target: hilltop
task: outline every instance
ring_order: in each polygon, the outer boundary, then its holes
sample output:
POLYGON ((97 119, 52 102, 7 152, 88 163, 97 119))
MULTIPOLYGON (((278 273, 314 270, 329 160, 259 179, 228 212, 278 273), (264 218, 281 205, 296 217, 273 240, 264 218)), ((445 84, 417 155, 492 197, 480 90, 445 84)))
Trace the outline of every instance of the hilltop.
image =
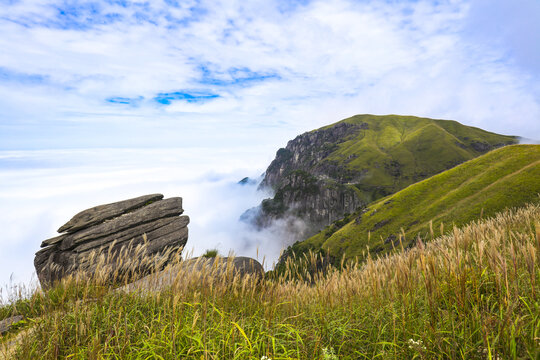
POLYGON ((362 258, 369 252, 376 254, 388 252, 394 248, 411 247, 416 243, 419 236, 424 241, 452 230, 453 226, 461 226, 479 218, 490 216, 507 208, 519 207, 529 202, 540 203, 540 145, 513 145, 496 150, 408 187, 398 192, 370 204, 365 208, 351 214, 327 227, 316 235, 302 242, 298 242, 288 249, 287 253, 303 253, 309 250, 318 251, 324 249, 336 258, 344 256, 349 259, 356 257, 362 258))
POLYGON ((392 194, 410 185, 502 146, 518 143, 516 137, 496 134, 477 128, 463 125, 455 121, 395 115, 378 116, 374 115, 357 115, 319 129, 305 133, 288 142, 287 146, 278 150, 275 158, 266 171, 260 187, 272 189, 275 194, 273 198, 264 200, 258 208, 249 211, 243 216, 259 227, 265 227, 277 219, 293 217, 300 218, 307 223, 307 230, 297 237, 303 239, 335 221, 382 197, 392 194))

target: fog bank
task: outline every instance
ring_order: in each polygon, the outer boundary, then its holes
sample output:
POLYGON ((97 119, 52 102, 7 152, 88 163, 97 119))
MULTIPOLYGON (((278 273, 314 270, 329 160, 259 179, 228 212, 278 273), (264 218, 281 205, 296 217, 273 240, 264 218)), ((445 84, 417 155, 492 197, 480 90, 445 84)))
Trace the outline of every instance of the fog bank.
POLYGON ((11 283, 28 285, 32 282, 34 270, 33 261, 34 253, 39 250, 41 241, 57 235, 56 230, 78 212, 90 207, 151 193, 162 193, 167 197, 179 196, 183 198, 184 213, 190 217, 189 236, 185 251, 197 256, 208 249, 215 248, 224 256, 232 252, 237 255, 256 257, 269 269, 278 257, 282 248, 288 244, 287 235, 276 226, 261 232, 253 231, 248 224, 239 221, 241 214, 247 209, 257 206, 267 194, 257 191, 257 183, 239 184, 240 180, 247 176, 253 179, 258 179, 268 164, 274 150, 266 149, 246 152, 241 148, 225 150, 208 148, 191 148, 187 149, 153 149, 139 150, 117 149, 33 151, 0 151, 0 194, 0 227, 4 230, 0 239, 0 286, 4 288, 11 283))

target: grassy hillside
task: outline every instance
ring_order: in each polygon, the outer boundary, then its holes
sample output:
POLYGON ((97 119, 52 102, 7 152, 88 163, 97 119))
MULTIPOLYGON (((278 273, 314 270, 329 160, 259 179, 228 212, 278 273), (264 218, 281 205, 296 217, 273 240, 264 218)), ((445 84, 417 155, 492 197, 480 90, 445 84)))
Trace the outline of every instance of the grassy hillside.
POLYGON ((453 225, 460 226, 480 217, 490 216, 506 208, 521 206, 528 202, 539 201, 540 185, 540 145, 513 145, 496 150, 408 187, 397 193, 370 204, 368 208, 350 215, 328 227, 306 241, 295 244, 291 249, 295 252, 300 253, 312 250, 328 249, 332 255, 339 259, 344 254, 348 259, 357 256, 363 257, 368 249, 373 253, 387 252, 395 247, 408 246, 414 244, 418 235, 424 240, 451 230, 453 225))
POLYGON ((359 179, 350 179, 359 191, 358 194, 369 202, 378 196, 393 193, 411 184, 483 154, 492 149, 517 142, 515 137, 496 134, 478 128, 466 126, 456 121, 434 119, 395 115, 378 116, 372 115, 357 115, 315 131, 329 129, 339 124, 344 123, 362 126, 361 130, 340 144, 325 160, 337 163, 352 174, 363 173, 359 179), (371 189, 375 191, 374 196, 369 193, 371 189))
POLYGON ((267 169, 261 187, 271 187, 275 192, 273 199, 265 199, 259 208, 247 212, 244 217, 259 227, 266 226, 276 219, 294 217, 300 217, 307 225, 307 231, 296 237, 303 240, 314 234, 324 227, 365 205, 380 198, 394 193, 412 184, 479 156, 491 150, 518 142, 515 137, 496 134, 461 124, 455 121, 393 115, 380 116, 372 115, 357 115, 325 127, 302 134, 288 142, 287 146, 278 150, 275 158, 267 169))
POLYGON ((25 321, 0 338, 0 359, 228 359, 275 360, 298 359, 314 360, 359 359, 536 359, 540 357, 538 330, 540 271, 540 206, 532 205, 521 209, 508 211, 435 240, 427 245, 421 244, 406 252, 337 270, 316 277, 310 282, 287 280, 298 268, 289 262, 285 276, 255 282, 239 278, 216 278, 211 274, 187 273, 171 287, 156 293, 111 291, 111 287, 99 280, 102 276, 83 282, 66 281, 45 292, 36 292, 29 297, 0 308, 0 319, 16 314, 25 315, 25 321))

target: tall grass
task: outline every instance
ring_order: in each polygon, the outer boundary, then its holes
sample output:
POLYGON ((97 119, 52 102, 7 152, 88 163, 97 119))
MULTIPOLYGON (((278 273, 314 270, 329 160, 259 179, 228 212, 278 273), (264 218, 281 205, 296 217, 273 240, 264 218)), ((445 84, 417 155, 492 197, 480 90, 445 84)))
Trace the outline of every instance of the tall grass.
POLYGON ((13 358, 21 359, 273 359, 540 359, 540 307, 538 290, 540 281, 540 205, 530 205, 524 208, 505 211, 492 218, 475 223, 425 244, 421 242, 414 248, 380 258, 368 257, 365 263, 343 263, 340 269, 326 268, 325 272, 313 273, 321 259, 312 254, 301 261, 287 262, 285 273, 260 279, 236 276, 232 270, 222 271, 216 266, 197 271, 178 262, 165 269, 170 280, 158 290, 144 281, 114 291, 109 282, 110 274, 100 274, 99 268, 94 274, 69 278, 44 291, 36 291, 28 299, 20 299, 0 308, 0 318, 16 313, 25 315, 29 333, 20 339, 13 358))

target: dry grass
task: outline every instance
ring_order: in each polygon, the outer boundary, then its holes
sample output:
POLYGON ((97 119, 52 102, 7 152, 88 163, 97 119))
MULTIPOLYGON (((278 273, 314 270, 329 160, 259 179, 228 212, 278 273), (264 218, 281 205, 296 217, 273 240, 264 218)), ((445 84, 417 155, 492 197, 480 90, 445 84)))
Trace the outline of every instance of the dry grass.
POLYGON ((0 308, 0 316, 22 313, 35 329, 20 341, 14 359, 54 359, 61 358, 84 359, 263 359, 442 359, 539 359, 540 352, 540 307, 538 291, 540 276, 540 206, 530 205, 521 209, 505 211, 492 218, 475 223, 426 244, 421 243, 409 250, 375 259, 369 258, 362 264, 344 263, 341 268, 313 274, 306 271, 321 261, 314 255, 306 256, 304 266, 289 261, 284 274, 257 281, 253 278, 236 276, 232 271, 219 272, 216 266, 199 272, 182 266, 174 268, 172 281, 160 291, 147 292, 144 285, 129 292, 110 291, 111 267, 108 274, 97 269, 91 276, 79 274, 48 289, 0 308))

